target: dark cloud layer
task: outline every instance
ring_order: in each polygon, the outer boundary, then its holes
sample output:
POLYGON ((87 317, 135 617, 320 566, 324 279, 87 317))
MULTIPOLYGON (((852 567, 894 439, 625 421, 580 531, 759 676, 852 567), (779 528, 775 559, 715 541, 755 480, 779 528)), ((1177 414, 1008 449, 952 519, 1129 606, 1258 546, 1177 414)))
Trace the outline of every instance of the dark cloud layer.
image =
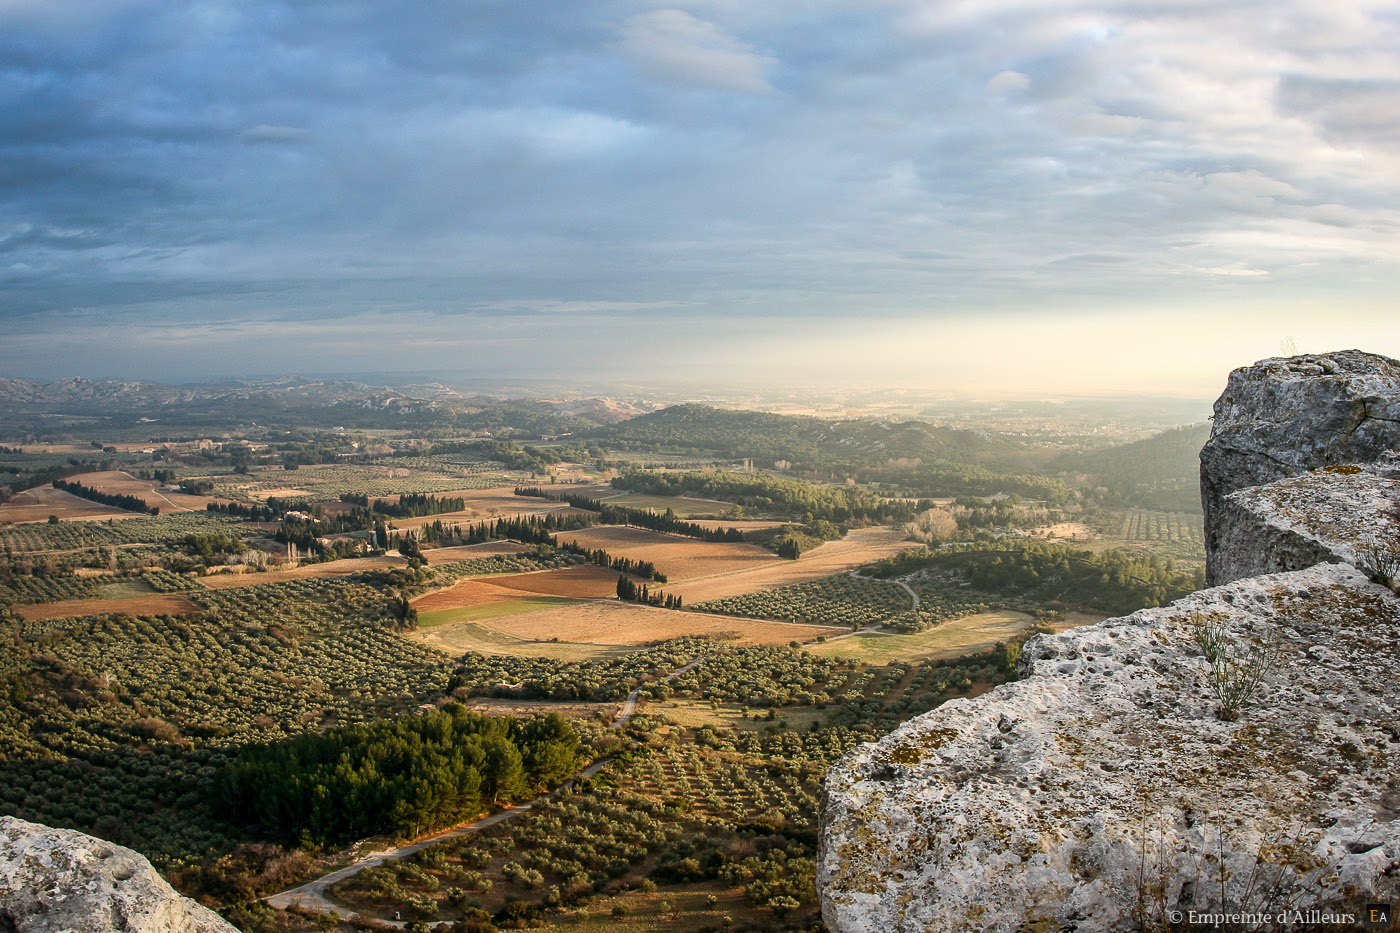
MULTIPOLYGON (((1400 26, 1378 2, 1096 2, 1029 0, 644 4, 634 0, 390 3, 247 0, 0 0, 0 315, 17 339, 0 352, 0 370, 45 375, 96 364, 67 342, 80 331, 99 346, 117 324, 133 335, 155 327, 204 322, 226 336, 218 348, 187 338, 172 375, 231 365, 228 348, 250 329, 282 335, 278 368, 319 346, 347 319, 388 368, 423 369, 426 351, 393 341, 428 319, 461 341, 461 366, 499 364, 471 336, 536 327, 534 349, 511 365, 549 367, 632 331, 660 346, 698 328, 754 328, 760 319, 819 329, 857 318, 895 327, 994 314, 1046 320, 1110 311, 1166 321, 1177 311, 1312 300, 1358 326, 1375 320, 1397 284, 1394 239, 1400 207, 1400 26)), ((125 343, 133 371, 152 356, 134 335, 125 343)))

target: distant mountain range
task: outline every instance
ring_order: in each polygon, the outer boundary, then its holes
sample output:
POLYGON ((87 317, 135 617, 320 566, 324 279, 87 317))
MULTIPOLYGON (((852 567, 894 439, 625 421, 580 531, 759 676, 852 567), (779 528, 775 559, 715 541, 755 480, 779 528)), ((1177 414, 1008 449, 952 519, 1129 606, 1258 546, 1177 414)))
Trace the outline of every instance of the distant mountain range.
POLYGON ((155 417, 169 412, 187 416, 203 413, 247 417, 304 414, 312 410, 360 421, 366 414, 439 417, 481 412, 505 407, 545 416, 560 416, 580 427, 612 424, 654 409, 655 405, 602 398, 551 400, 504 400, 478 395, 467 396, 439 383, 414 384, 399 387, 344 380, 310 380, 292 375, 262 380, 231 380, 227 382, 176 386, 146 381, 94 380, 75 378, 46 382, 0 378, 0 406, 14 414, 141 415, 155 417))

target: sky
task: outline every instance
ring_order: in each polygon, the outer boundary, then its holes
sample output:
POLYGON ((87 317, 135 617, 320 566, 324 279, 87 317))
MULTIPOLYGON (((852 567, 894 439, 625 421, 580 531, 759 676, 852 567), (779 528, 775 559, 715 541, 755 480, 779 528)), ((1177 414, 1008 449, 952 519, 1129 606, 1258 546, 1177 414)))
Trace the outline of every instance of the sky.
POLYGON ((1040 393, 1215 395, 1230 368, 1280 353, 1357 347, 1400 357, 1400 7, 1372 0, 803 0, 652 2, 641 0, 298 0, 0 0, 0 376, 192 380, 237 374, 440 372, 443 376, 838 381, 1033 395, 1040 393))

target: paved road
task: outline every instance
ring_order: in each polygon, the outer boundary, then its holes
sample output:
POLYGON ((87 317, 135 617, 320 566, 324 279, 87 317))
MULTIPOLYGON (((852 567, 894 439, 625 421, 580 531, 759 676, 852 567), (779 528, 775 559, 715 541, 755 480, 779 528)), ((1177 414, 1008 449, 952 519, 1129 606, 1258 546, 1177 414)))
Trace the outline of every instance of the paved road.
MULTIPOLYGON (((288 890, 263 898, 272 907, 278 909, 296 907, 324 914, 335 912, 346 918, 354 918, 356 914, 328 900, 324 894, 327 888, 360 872, 383 864, 388 861, 406 858, 429 846, 483 830, 519 816, 543 801, 550 800, 577 780, 595 776, 612 758, 604 758, 586 767, 572 780, 554 791, 472 822, 432 835, 393 849, 367 854, 350 865, 288 890)), ((629 693, 611 728, 620 729, 635 715, 641 685, 629 693)), ((662 682, 669 682, 693 669, 707 659, 702 655, 664 677, 662 682)), ((407 925, 399 921, 380 921, 401 927, 407 925)))

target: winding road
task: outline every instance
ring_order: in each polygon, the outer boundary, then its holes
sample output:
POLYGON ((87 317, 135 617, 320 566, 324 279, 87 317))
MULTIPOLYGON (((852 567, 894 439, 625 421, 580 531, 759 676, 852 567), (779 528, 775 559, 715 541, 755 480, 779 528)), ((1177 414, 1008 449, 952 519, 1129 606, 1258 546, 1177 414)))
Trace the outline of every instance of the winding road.
MULTIPOLYGON (((553 799, 577 780, 591 778, 613 759, 608 757, 594 762, 555 790, 472 822, 449 829, 393 849, 367 854, 351 864, 291 889, 263 898, 268 905, 276 909, 298 908, 324 914, 336 913, 345 919, 356 918, 355 913, 333 903, 324 896, 327 888, 360 872, 391 861, 408 857, 432 845, 483 830, 519 816, 542 802, 553 799)), ((640 692, 648 684, 642 684, 630 691, 610 728, 621 729, 635 714, 640 692)), ((661 682, 669 682, 692 670, 707 659, 701 655, 669 674, 661 682)), ((406 924, 401 921, 379 921, 403 928, 406 924)))
MULTIPOLYGON (((920 596, 907 583, 897 580, 881 580, 878 582, 886 582, 893 583, 903 588, 912 597, 912 610, 916 610, 920 607, 921 601, 920 596)), ((868 580, 877 580, 877 578, 866 576, 856 572, 852 572, 848 575, 854 578, 868 580)))

